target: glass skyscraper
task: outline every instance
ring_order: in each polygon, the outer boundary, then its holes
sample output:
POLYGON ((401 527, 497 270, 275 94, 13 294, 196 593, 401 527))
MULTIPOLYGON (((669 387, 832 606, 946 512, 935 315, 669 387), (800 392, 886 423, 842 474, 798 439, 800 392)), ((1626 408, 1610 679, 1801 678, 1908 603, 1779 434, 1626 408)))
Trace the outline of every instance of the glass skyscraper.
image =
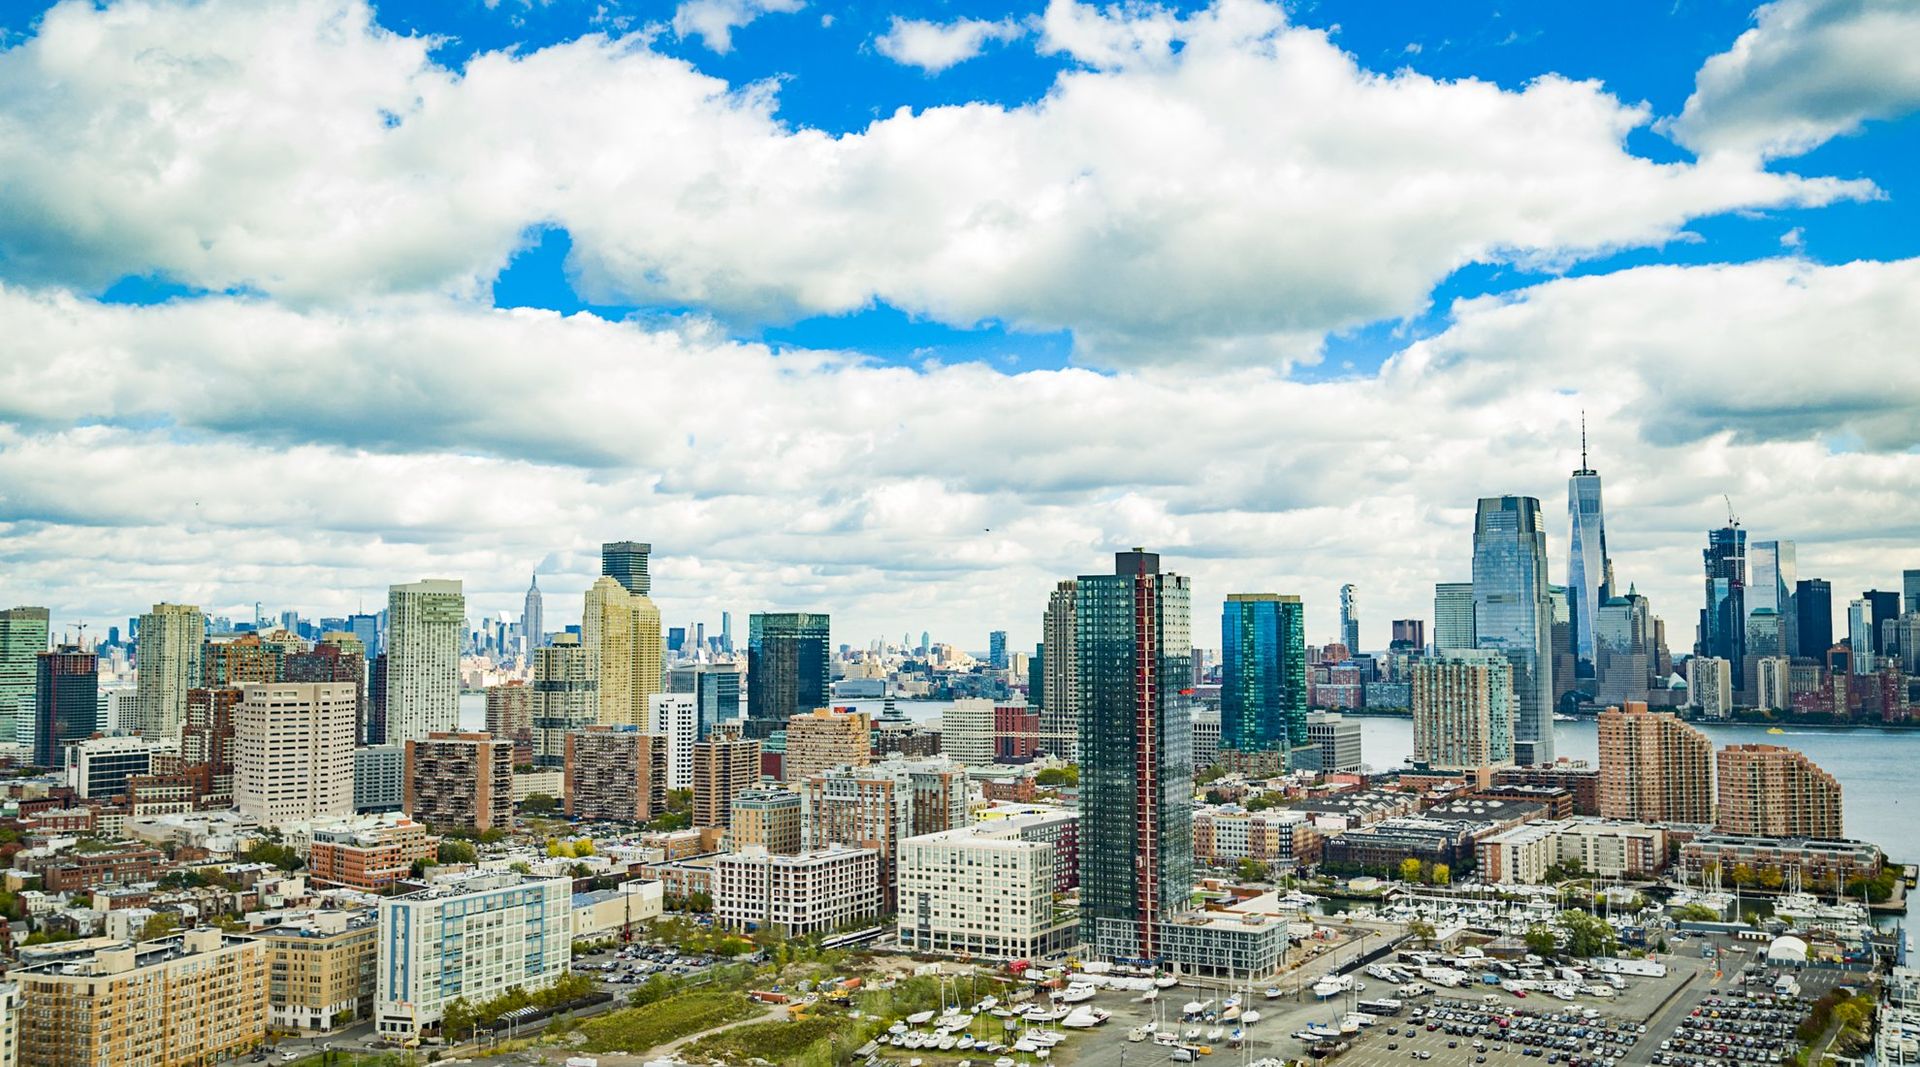
POLYGON ((1547 547, 1538 498, 1507 496, 1479 499, 1474 539, 1473 587, 1477 647, 1501 652, 1511 662, 1516 714, 1514 720, 1515 760, 1524 764, 1551 762, 1554 758, 1551 647, 1552 612, 1547 585, 1547 547))
POLYGON ((746 736, 760 740, 785 727, 789 717, 830 706, 830 617, 823 613, 755 613, 749 618, 746 736))
POLYGON ((1723 659, 1736 666, 1743 662, 1745 648, 1747 567, 1746 562, 1746 532, 1734 522, 1708 533, 1708 546, 1703 552, 1705 579, 1705 602, 1701 614, 1697 654, 1723 659))
POLYGON ((1450 651, 1477 648, 1473 584, 1469 582, 1436 583, 1434 602, 1434 650, 1437 655, 1450 651))
POLYGON ((1569 553, 1566 574, 1571 649, 1578 675, 1591 676, 1596 666, 1595 623, 1600 605, 1611 595, 1611 563, 1607 554, 1601 477, 1588 465, 1583 424, 1581 467, 1572 473, 1568 483, 1569 553))
POLYGON ((1824 661, 1828 651, 1834 644, 1831 584, 1825 579, 1806 579, 1797 581, 1795 585, 1796 645, 1793 650, 1795 654, 1810 657, 1824 661))
POLYGON ((1359 644, 1359 624, 1356 586, 1350 583, 1342 586, 1339 591, 1340 628, 1341 642, 1346 645, 1349 657, 1358 656, 1361 651, 1359 644))
POLYGON ((1080 850, 1082 928, 1097 953, 1111 957, 1154 960, 1164 955, 1160 919, 1186 908, 1192 884, 1192 731, 1190 703, 1181 692, 1191 668, 1190 585, 1187 578, 1161 572, 1158 554, 1136 550, 1116 554, 1114 574, 1082 576, 1074 586, 1080 722, 1081 808, 1080 850))
POLYGON ((1221 748, 1245 752, 1278 752, 1284 756, 1292 747, 1307 744, 1307 696, 1303 606, 1298 596, 1267 594, 1230 594, 1222 612, 1221 748))
POLYGON ((650 596, 651 583, 649 571, 650 543, 623 541, 602 544, 602 575, 613 578, 630 593, 643 596, 650 596))
POLYGON ((1769 609, 1776 615, 1780 633, 1779 647, 1769 655, 1791 655, 1797 647, 1797 616, 1793 608, 1793 596, 1797 581, 1796 547, 1794 542, 1773 540, 1753 543, 1748 559, 1751 565, 1751 579, 1747 588, 1746 604, 1749 633, 1753 631, 1752 616, 1769 609))

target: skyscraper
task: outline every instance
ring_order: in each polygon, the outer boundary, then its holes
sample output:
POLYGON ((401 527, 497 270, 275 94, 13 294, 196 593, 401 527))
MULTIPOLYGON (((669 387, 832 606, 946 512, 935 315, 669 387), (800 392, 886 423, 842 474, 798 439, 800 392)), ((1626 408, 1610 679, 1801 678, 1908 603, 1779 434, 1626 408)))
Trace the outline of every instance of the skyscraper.
POLYGON ((1848 613, 1848 642, 1850 650, 1851 673, 1858 675, 1871 674, 1875 668, 1872 635, 1873 626, 1869 602, 1862 597, 1849 602, 1848 613))
POLYGON ((599 703, 598 721, 603 724, 645 727, 650 718, 649 699, 661 690, 663 650, 660 614, 649 597, 628 591, 616 577, 602 576, 584 594, 581 639, 590 675, 595 684, 599 703))
POLYGON ((200 685, 202 649, 206 638, 205 617, 196 606, 161 603, 140 618, 137 658, 137 720, 141 734, 151 739, 163 740, 177 737, 184 718, 187 690, 200 685))
POLYGON ((1842 788, 1836 779, 1797 750, 1767 744, 1739 744, 1726 746, 1717 754, 1718 800, 1715 828, 1731 834, 1835 840, 1843 837, 1842 788))
POLYGON ((1293 746, 1306 744, 1307 691, 1303 607, 1299 596, 1268 594, 1233 594, 1227 597, 1222 614, 1221 748, 1242 752, 1279 752, 1283 757, 1293 746))
POLYGON ((731 612, 723 610, 721 614, 721 651, 730 655, 734 650, 731 617, 731 612))
POLYGON ((392 743, 423 739, 430 733, 458 729, 459 657, 466 605, 460 580, 427 579, 414 583, 392 585, 389 591, 387 649, 385 679, 385 742, 392 743))
POLYGON ((62 766, 67 744, 88 737, 96 731, 98 723, 98 670, 96 656, 70 644, 40 653, 36 657, 34 737, 34 762, 37 766, 53 768, 62 766))
POLYGON ((1080 712, 1082 929, 1097 953, 1110 957, 1153 958, 1162 955, 1161 920, 1186 907, 1192 884, 1192 729, 1190 712, 1178 689, 1190 667, 1190 587, 1188 579, 1161 571, 1158 554, 1137 550, 1117 554, 1113 574, 1082 576, 1075 585, 1080 712))
POLYGON ((33 732, 38 655, 48 649, 50 637, 50 614, 47 608, 22 606, 0 611, 0 743, 26 743, 31 741, 33 732))
POLYGON ((546 646, 535 651, 531 703, 531 720, 535 764, 558 768, 564 765, 567 734, 598 724, 601 707, 597 685, 591 671, 588 653, 578 634, 560 633, 546 646))
POLYGON ((1708 546, 1703 553, 1705 576, 1705 603, 1701 612, 1697 653, 1724 659, 1733 664, 1741 663, 1745 654, 1746 532, 1731 518, 1729 526, 1708 532, 1708 546))
POLYGON ((1591 676, 1596 668, 1595 623, 1600 605, 1611 595, 1611 563, 1607 553, 1601 479, 1588 463, 1583 415, 1581 463, 1568 480, 1568 510, 1570 534, 1566 581, 1569 612, 1570 644, 1578 676, 1591 676))
POLYGON ((1339 591, 1340 635, 1341 642, 1345 644, 1350 656, 1357 656, 1361 651, 1359 643, 1359 627, 1356 586, 1350 583, 1342 586, 1339 591))
POLYGON ((1465 650, 1447 653, 1439 659, 1419 661, 1413 667, 1411 689, 1414 735, 1414 761, 1437 769, 1466 770, 1512 765, 1513 761, 1513 671, 1507 657, 1492 650, 1465 650))
POLYGON ((650 596, 651 585, 648 567, 651 548, 650 543, 623 541, 602 544, 602 575, 613 578, 629 592, 642 596, 650 596))
POLYGON ((1077 761, 1079 736, 1078 711, 1079 707, 1077 630, 1075 610, 1077 584, 1070 579, 1059 582, 1051 593, 1043 617, 1043 682, 1041 700, 1040 749, 1047 755, 1070 762, 1077 761))
POLYGON ((1889 633, 1889 624, 1898 619, 1900 612, 1900 596, 1898 592, 1881 590, 1865 590, 1861 597, 1867 602, 1869 614, 1869 635, 1874 656, 1879 660, 1887 654, 1886 638, 1889 633))
POLYGON ((1531 497, 1502 496, 1480 499, 1477 506, 1473 569, 1474 613, 1477 647, 1502 652, 1512 664, 1516 702, 1514 759, 1524 765, 1551 763, 1554 757, 1551 645, 1552 610, 1547 590, 1546 570, 1547 548, 1539 500, 1531 497))
POLYGON ((996 630, 989 633, 989 666, 997 670, 1003 670, 1008 668, 1007 632, 1003 630, 996 630))
POLYGON ((1748 584, 1745 606, 1749 616, 1748 631, 1753 632, 1752 615, 1771 609, 1776 615, 1780 635, 1777 649, 1767 655, 1789 655, 1798 645, 1797 637, 1798 621, 1793 602, 1797 579, 1796 545, 1793 541, 1772 540, 1753 543, 1750 552, 1751 576, 1748 584))
POLYGON ((1713 744, 1705 734, 1671 714, 1650 712, 1644 703, 1630 700, 1622 707, 1608 707, 1598 715, 1599 813, 1606 818, 1661 822, 1704 823, 1711 819, 1713 798, 1713 744))
POLYGON ((530 580, 530 586, 524 598, 521 628, 528 655, 545 643, 543 600, 541 592, 537 586, 537 573, 533 573, 530 580))
POLYGON ((744 724, 745 736, 762 739, 785 727, 790 717, 830 705, 830 617, 825 613, 753 613, 749 619, 748 662, 748 717, 744 724))
POLYGON ((1920 614, 1920 569, 1907 569, 1902 571, 1902 581, 1904 605, 1904 611, 1908 614, 1920 614))
POLYGON ((1434 651, 1439 654, 1454 650, 1476 648, 1475 606, 1472 582, 1436 583, 1434 603, 1434 651))
POLYGON ((1794 608, 1797 621, 1795 632, 1795 643, 1790 650, 1796 655, 1824 660, 1827 650, 1834 645, 1831 588, 1829 581, 1821 579, 1798 580, 1795 587, 1794 608))
POLYGON ((353 759, 358 698, 357 686, 344 683, 248 683, 234 713, 234 802, 242 816, 266 827, 353 814, 353 759))

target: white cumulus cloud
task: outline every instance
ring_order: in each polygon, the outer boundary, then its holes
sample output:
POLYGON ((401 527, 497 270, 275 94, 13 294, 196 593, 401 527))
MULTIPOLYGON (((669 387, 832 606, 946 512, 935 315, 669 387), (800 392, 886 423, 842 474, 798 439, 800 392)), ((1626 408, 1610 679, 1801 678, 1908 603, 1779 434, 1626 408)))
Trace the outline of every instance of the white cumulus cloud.
POLYGON ((1920 5, 1908 0, 1777 0, 1756 10, 1754 27, 1742 34, 1728 51, 1709 58, 1697 74, 1695 89, 1670 129, 1680 142, 1700 153, 1731 152, 1770 158, 1800 155, 1834 137, 1853 132, 1868 120, 1893 118, 1920 108, 1920 5))
POLYGON ((723 54, 731 51, 733 31, 749 24, 765 14, 798 12, 804 5, 804 0, 684 0, 675 9, 672 24, 675 34, 682 38, 698 36, 710 50, 723 54))
POLYGON ((930 74, 936 74, 979 55, 988 43, 1016 40, 1027 32, 1021 25, 1011 20, 993 21, 963 18, 944 23, 893 16, 888 32, 875 40, 875 47, 884 55, 898 63, 919 68, 930 74))

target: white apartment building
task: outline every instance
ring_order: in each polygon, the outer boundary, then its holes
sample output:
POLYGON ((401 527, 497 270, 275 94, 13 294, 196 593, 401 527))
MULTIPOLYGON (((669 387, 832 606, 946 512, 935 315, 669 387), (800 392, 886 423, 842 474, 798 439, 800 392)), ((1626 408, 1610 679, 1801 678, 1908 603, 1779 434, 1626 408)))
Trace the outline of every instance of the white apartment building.
POLYGON ((717 926, 753 930, 773 924, 790 937, 830 931, 855 920, 875 916, 880 912, 879 855, 874 849, 831 846, 791 855, 775 854, 756 848, 717 857, 712 866, 714 913, 717 926))
POLYGON ((549 986, 569 972, 571 951, 571 879, 541 878, 506 872, 489 872, 441 883, 422 891, 380 902, 378 976, 375 1012, 377 1031, 383 1036, 412 1037, 442 1021, 446 1003, 460 997, 476 1005, 517 986, 529 991, 549 986))
POLYGON ((353 682, 254 684, 242 686, 242 697, 234 711, 235 805, 244 816, 265 827, 351 815, 354 810, 355 755, 358 691, 353 682))
POLYGON ((1666 861, 1666 833, 1660 828, 1644 824, 1583 817, 1569 820, 1530 822, 1484 839, 1477 846, 1478 874, 1489 883, 1534 884, 1542 882, 1551 867, 1577 861, 1587 872, 1598 877, 1644 877, 1658 872, 1666 861))
POLYGON ((460 580, 427 579, 416 583, 392 585, 389 590, 387 652, 387 744, 422 739, 432 732, 458 729, 459 655, 466 606, 460 580))
POLYGON ((988 767, 994 763, 994 711, 996 704, 994 700, 973 698, 957 700, 941 716, 941 753, 956 762, 969 767, 988 767))
POLYGON ((991 959, 1035 958, 1061 950, 1077 940, 1078 919, 1064 914, 1054 903, 1059 855, 1053 843, 1023 837, 1021 816, 910 838, 901 843, 898 867, 898 937, 903 946, 924 951, 961 954, 991 959))
POLYGON ((698 739, 699 721, 699 704, 695 694, 687 693, 652 694, 649 698, 649 731, 666 739, 667 765, 667 788, 672 789, 691 789, 693 782, 693 748, 698 739))
POLYGON ((1695 656, 1686 661, 1689 705, 1700 710, 1704 717, 1710 719, 1724 719, 1730 716, 1733 706, 1731 666, 1728 660, 1716 657, 1695 656))

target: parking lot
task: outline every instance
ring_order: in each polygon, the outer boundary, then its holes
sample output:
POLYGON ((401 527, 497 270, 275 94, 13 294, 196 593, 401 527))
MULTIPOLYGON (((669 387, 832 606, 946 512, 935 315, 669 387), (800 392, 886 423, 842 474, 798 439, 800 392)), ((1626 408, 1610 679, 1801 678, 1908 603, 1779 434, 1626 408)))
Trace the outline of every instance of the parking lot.
POLYGON ((1428 1009, 1412 1008, 1404 1017, 1386 1019, 1369 1028, 1340 1059, 1341 1063, 1403 1066, 1409 1062, 1432 1063, 1439 1067, 1473 1067, 1528 1064, 1565 1064, 1569 1067, 1607 1067, 1646 1060, 1628 1057, 1646 1038, 1646 1024, 1601 1013, 1593 1007, 1571 1007, 1554 1002, 1554 1008, 1516 1008, 1452 999, 1437 999, 1428 1009))
POLYGON ((715 957, 701 954, 683 954, 670 947, 638 943, 621 948, 577 956, 571 961, 574 973, 587 975, 603 986, 615 990, 632 987, 657 974, 684 978, 696 975, 715 964, 715 957))

